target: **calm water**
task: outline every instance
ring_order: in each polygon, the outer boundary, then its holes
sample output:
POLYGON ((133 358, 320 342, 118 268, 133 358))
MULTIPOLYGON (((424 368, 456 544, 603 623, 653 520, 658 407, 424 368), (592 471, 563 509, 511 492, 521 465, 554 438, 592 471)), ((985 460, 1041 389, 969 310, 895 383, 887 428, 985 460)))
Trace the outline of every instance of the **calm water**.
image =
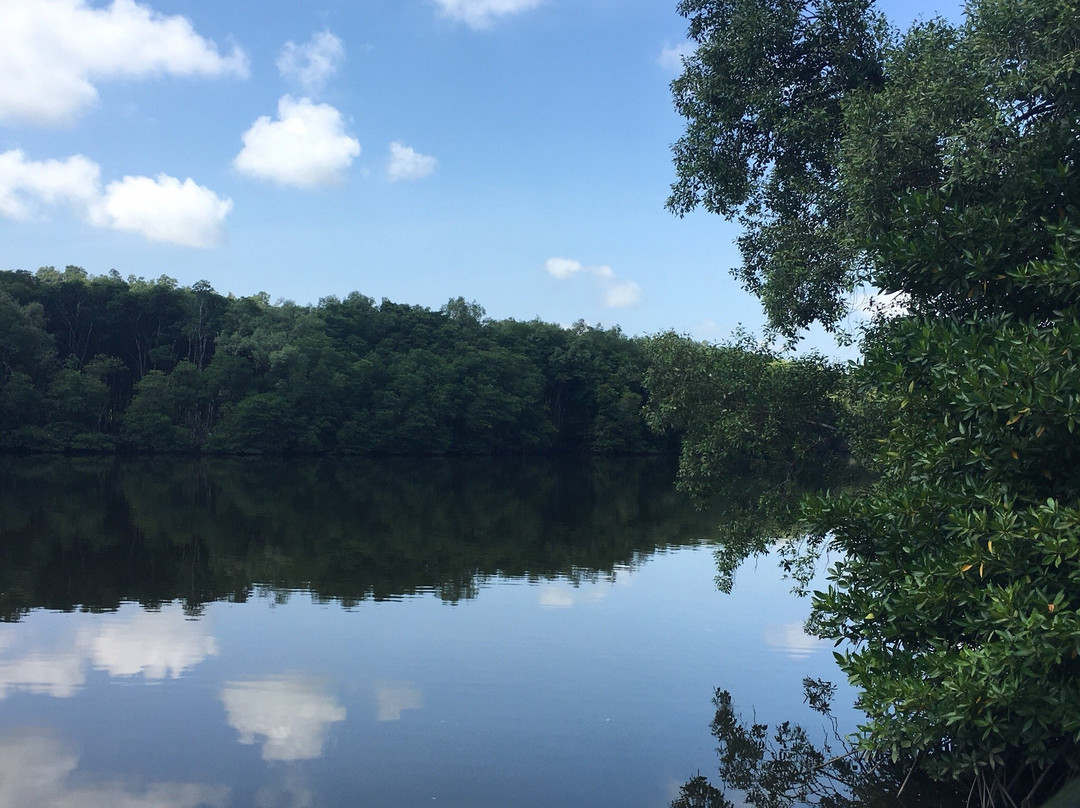
MULTIPOLYGON (((823 720, 803 705, 802 677, 838 678, 830 650, 801 632, 808 605, 794 598, 769 561, 741 571, 731 596, 716 591, 710 547, 715 518, 696 511, 671 489, 673 469, 656 460, 601 463, 465 460, 323 462, 46 460, 2 458, 0 467, 0 808, 125 806, 129 808, 407 806, 666 806, 693 774, 716 772, 713 692, 726 689, 749 721, 799 720, 820 735, 823 720)), ((853 726, 849 691, 836 698, 842 727, 853 726)))

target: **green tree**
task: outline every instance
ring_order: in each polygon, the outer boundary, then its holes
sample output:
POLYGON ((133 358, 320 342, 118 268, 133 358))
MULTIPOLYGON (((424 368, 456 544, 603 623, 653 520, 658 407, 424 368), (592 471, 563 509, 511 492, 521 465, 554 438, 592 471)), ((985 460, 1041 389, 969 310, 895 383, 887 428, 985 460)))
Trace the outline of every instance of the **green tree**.
MULTIPOLYGON (((834 325, 840 299, 861 281, 898 296, 907 313, 877 322, 864 337, 865 361, 856 375, 865 395, 887 423, 888 433, 872 460, 879 479, 856 494, 819 496, 805 508, 807 531, 842 558, 830 571, 830 587, 814 600, 813 621, 821 635, 848 642, 839 664, 861 689, 860 704, 868 715, 862 742, 868 750, 918 762, 934 774, 972 780, 984 803, 1031 805, 1080 767, 1080 622, 1075 595, 1080 573, 1079 377, 1073 364, 1080 347, 1080 8, 1075 0, 973 0, 960 27, 932 20, 880 41, 880 81, 845 84, 839 109, 825 95, 801 113, 829 124, 817 132, 828 164, 839 252, 843 273, 817 273, 814 255, 778 269, 792 290, 802 271, 827 282, 807 285, 786 304, 769 291, 773 276, 759 289, 772 323, 789 334, 812 317, 834 325)), ((700 46, 681 82, 706 69, 713 84, 698 100, 732 123, 730 96, 752 111, 757 85, 725 74, 711 47, 752 47, 782 8, 764 0, 727 0, 686 6, 700 46), (760 30, 731 23, 738 10, 759 15, 760 30)), ((766 131, 761 141, 745 141, 762 171, 748 174, 751 188, 764 193, 783 162, 773 148, 797 120, 795 108, 781 105, 779 118, 746 114, 766 131)), ((771 255, 786 250, 785 238, 749 217, 746 241, 771 255)), ((799 26, 825 25, 831 3, 800 5, 799 26)), ((702 165, 681 164, 703 188, 728 187, 702 165)), ((764 72, 781 99, 798 93, 798 83, 764 72)), ((866 8, 856 30, 881 30, 866 8)), ((818 209, 810 204, 793 216, 809 223, 818 209)), ((766 195, 759 211, 782 212, 766 195)), ((839 37, 849 27, 831 22, 839 37)))
POLYGON ((732 271, 761 301, 772 326, 791 339, 815 319, 833 328, 846 316, 849 288, 865 277, 866 268, 859 236, 850 228, 850 201, 841 185, 839 158, 843 138, 845 106, 854 95, 873 94, 886 82, 881 56, 886 29, 881 17, 871 12, 871 0, 682 0, 677 8, 689 21, 689 36, 696 49, 686 60, 683 74, 671 84, 676 110, 687 119, 686 133, 672 147, 677 176, 667 207, 681 216, 698 207, 738 220, 745 228, 738 242, 744 263, 732 271))

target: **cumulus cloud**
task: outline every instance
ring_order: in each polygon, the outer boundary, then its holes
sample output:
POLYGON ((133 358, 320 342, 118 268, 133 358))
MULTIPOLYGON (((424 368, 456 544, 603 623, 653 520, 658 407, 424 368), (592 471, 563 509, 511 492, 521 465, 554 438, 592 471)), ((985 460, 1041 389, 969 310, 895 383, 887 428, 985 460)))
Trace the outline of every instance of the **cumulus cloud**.
POLYGON ((347 134, 341 112, 327 104, 317 104, 307 98, 295 99, 287 95, 279 100, 277 121, 262 115, 242 136, 243 148, 234 161, 235 168, 245 175, 289 186, 311 187, 338 183, 343 180, 344 173, 361 150, 359 141, 347 134))
POLYGON ((240 743, 255 744, 257 737, 261 739, 263 760, 305 760, 319 757, 322 753, 325 735, 331 723, 343 721, 346 716, 345 708, 317 682, 302 677, 282 677, 227 683, 220 696, 226 710, 228 723, 240 733, 240 743))
POLYGON ((317 95, 331 77, 338 72, 345 59, 345 49, 341 40, 327 30, 314 35, 311 40, 300 45, 290 41, 285 44, 276 62, 282 77, 297 84, 309 95, 317 95))
POLYGON ((21 220, 43 215, 53 207, 66 206, 93 226, 136 233, 149 240, 198 247, 209 247, 221 242, 224 231, 224 220, 233 207, 232 200, 219 198, 214 192, 189 178, 183 181, 163 174, 155 178, 129 176, 108 184, 102 191, 99 166, 81 155, 62 160, 32 161, 17 149, 0 153, 0 216, 21 220))
POLYGON ((214 192, 188 178, 182 181, 160 173, 156 179, 129 176, 108 185, 102 198, 93 208, 91 223, 113 229, 138 233, 149 240, 195 247, 210 247, 221 243, 224 236, 224 220, 233 207, 232 200, 219 198, 214 192))
POLYGON ((390 143, 390 159, 387 170, 388 177, 391 182, 420 179, 433 173, 437 166, 438 160, 434 157, 421 154, 399 142, 390 143))
POLYGON ((247 76, 247 57, 235 46, 228 54, 222 54, 214 43, 197 34, 189 20, 180 16, 165 16, 130 0, 117 0, 104 7, 94 7, 85 0, 2 0, 0 8, 0 119, 44 125, 64 125, 97 100, 96 81, 120 78, 135 78, 166 74, 185 76, 247 76))
POLYGON ((691 55, 695 52, 695 45, 689 41, 685 41, 675 45, 665 45, 657 58, 657 62, 664 70, 675 73, 681 72, 683 68, 683 59, 691 55))
POLYGON ((434 0, 443 16, 462 22, 475 29, 487 28, 499 19, 532 9, 540 5, 543 0, 434 0))
POLYGON ((223 808, 231 802, 229 788, 191 783, 151 783, 135 788, 116 781, 100 784, 89 782, 85 776, 71 777, 77 773, 78 757, 52 735, 43 733, 22 733, 0 738, 0 806, 26 808, 60 808, 64 806, 78 806, 82 808, 113 808, 118 805, 127 808, 223 808))
POLYGON ((80 154, 63 160, 30 161, 21 149, 0 153, 0 215, 17 220, 25 220, 40 214, 44 208, 60 204, 69 204, 85 212, 100 195, 100 167, 80 154))
POLYGON ((616 308, 631 306, 639 303, 642 296, 642 289, 636 282, 618 279, 611 267, 602 265, 587 266, 576 260, 556 257, 548 259, 545 264, 545 269, 553 278, 566 279, 578 274, 591 275, 600 288, 602 304, 606 307, 616 308))

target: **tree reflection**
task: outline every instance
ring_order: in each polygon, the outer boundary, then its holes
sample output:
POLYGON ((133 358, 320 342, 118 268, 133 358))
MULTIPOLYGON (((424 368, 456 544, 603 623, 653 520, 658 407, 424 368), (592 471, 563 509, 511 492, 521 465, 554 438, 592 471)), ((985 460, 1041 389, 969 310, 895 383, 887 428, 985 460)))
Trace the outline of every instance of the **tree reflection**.
MULTIPOLYGON (((830 707, 837 688, 820 679, 803 679, 804 695, 809 706, 824 717, 826 726, 819 742, 803 726, 786 721, 773 726, 754 721, 746 722, 736 710, 729 692, 718 688, 713 699, 716 711, 710 728, 718 744, 719 783, 741 793, 741 803, 756 808, 793 808, 804 806, 822 808, 944 808, 963 804, 962 795, 942 783, 933 783, 915 772, 897 766, 887 759, 868 757, 852 746, 851 739, 842 737, 830 707)), ((724 792, 699 773, 684 784, 670 808, 735 808, 724 792)))
POLYGON ((660 549, 709 539, 715 517, 691 507, 686 497, 673 490, 674 464, 663 459, 624 458, 614 461, 437 458, 329 460, 205 459, 25 458, 0 470, 0 619, 13 620, 30 608, 109 610, 128 600, 152 607, 180 599, 188 615, 198 615, 204 603, 222 599, 243 601, 258 593, 281 599, 297 589, 346 605, 431 592, 449 603, 476 596, 488 578, 501 575, 539 581, 556 577, 577 583, 611 575, 660 549))

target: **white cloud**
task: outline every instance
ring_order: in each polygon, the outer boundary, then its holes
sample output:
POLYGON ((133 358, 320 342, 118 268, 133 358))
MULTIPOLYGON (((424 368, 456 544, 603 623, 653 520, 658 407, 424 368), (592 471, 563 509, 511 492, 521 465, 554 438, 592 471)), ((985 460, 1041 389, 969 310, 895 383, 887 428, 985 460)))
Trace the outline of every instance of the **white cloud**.
POLYGON ((229 789, 192 783, 151 783, 139 788, 130 788, 119 782, 94 784, 81 775, 68 782, 78 767, 78 757, 54 737, 43 733, 21 733, 0 739, 0 808, 160 808, 224 808, 229 802, 229 789))
POLYGON ((155 612, 140 611, 133 618, 107 622, 99 630, 90 645, 95 668, 105 670, 112 676, 130 676, 141 674, 150 679, 178 678, 183 672, 192 668, 209 656, 218 654, 217 641, 209 633, 205 622, 188 620, 179 607, 155 612))
POLYGON ((572 259, 558 258, 549 258, 545 264, 545 270, 554 277, 562 279, 567 278, 574 274, 583 270, 584 268, 580 262, 572 259))
POLYGON ((249 176, 289 186, 306 187, 332 184, 342 181, 344 172, 361 152, 360 142, 346 133, 341 112, 327 104, 317 104, 307 98, 296 100, 287 95, 279 100, 277 120, 273 121, 267 116, 260 117, 242 136, 244 146, 233 162, 237 170, 249 176))
POLYGON ((552 276, 558 279, 566 279, 580 273, 585 273, 593 276, 600 288, 602 305, 613 308, 631 306, 640 302, 642 295, 641 287, 634 281, 619 280, 611 267, 603 265, 587 266, 576 260, 564 258, 550 258, 545 263, 545 270, 552 276))
POLYGON ((390 159, 387 171, 391 183, 402 180, 416 180, 427 176, 434 172, 438 162, 436 158, 431 156, 420 154, 410 147, 395 141, 390 144, 390 159))
POLYGON ((21 149, 0 153, 0 215, 17 220, 24 220, 38 214, 41 207, 67 203, 85 212, 99 195, 100 167, 80 154, 64 160, 29 161, 21 149))
POLYGON ((603 302, 606 307, 616 308, 632 306, 640 302, 642 294, 641 288, 635 281, 613 281, 605 287, 603 293, 603 302))
POLYGON ((400 719, 403 711, 422 708, 422 693, 412 682, 377 681, 375 685, 376 720, 380 722, 396 721, 400 719))
POLYGON ((685 41, 675 45, 665 45, 657 58, 657 62, 664 70, 675 73, 683 72, 683 59, 691 55, 695 52, 695 45, 689 41, 685 41))
POLYGON ((221 699, 226 708, 228 724, 238 731, 241 743, 254 744, 257 737, 262 738, 262 756, 264 760, 305 760, 319 757, 322 753, 325 733, 331 723, 343 721, 346 716, 345 708, 317 682, 296 676, 227 683, 223 689, 221 699))
POLYGON ((434 0, 443 16, 463 22, 475 29, 486 28, 493 24, 496 20, 532 9, 540 5, 543 0, 434 0))
POLYGON ((18 149, 0 153, 0 216, 21 220, 44 213, 47 208, 66 205, 93 226, 137 233, 150 240, 199 247, 213 246, 222 240, 224 220, 234 204, 188 178, 184 181, 162 174, 155 179, 130 176, 108 185, 103 192, 100 186, 100 166, 79 154, 64 160, 31 161, 18 149))
POLYGON ((188 19, 178 16, 166 16, 129 0, 115 0, 109 6, 96 8, 84 0, 2 0, 0 8, 0 119, 47 125, 66 124, 98 98, 95 81, 165 74, 188 76, 247 75, 247 58, 237 47, 224 56, 214 43, 198 35, 188 19))
POLYGON ((307 93, 313 95, 318 94, 330 78, 337 73, 345 59, 345 49, 341 40, 327 30, 314 35, 311 40, 300 45, 290 41, 285 44, 276 62, 279 71, 286 80, 296 82, 307 93))
POLYGON ((233 207, 232 200, 219 198, 214 192, 188 178, 184 181, 162 174, 155 179, 129 176, 108 185, 101 200, 94 206, 90 221, 99 226, 137 233, 149 240, 195 247, 210 247, 221 243, 224 235, 224 220, 233 207))

